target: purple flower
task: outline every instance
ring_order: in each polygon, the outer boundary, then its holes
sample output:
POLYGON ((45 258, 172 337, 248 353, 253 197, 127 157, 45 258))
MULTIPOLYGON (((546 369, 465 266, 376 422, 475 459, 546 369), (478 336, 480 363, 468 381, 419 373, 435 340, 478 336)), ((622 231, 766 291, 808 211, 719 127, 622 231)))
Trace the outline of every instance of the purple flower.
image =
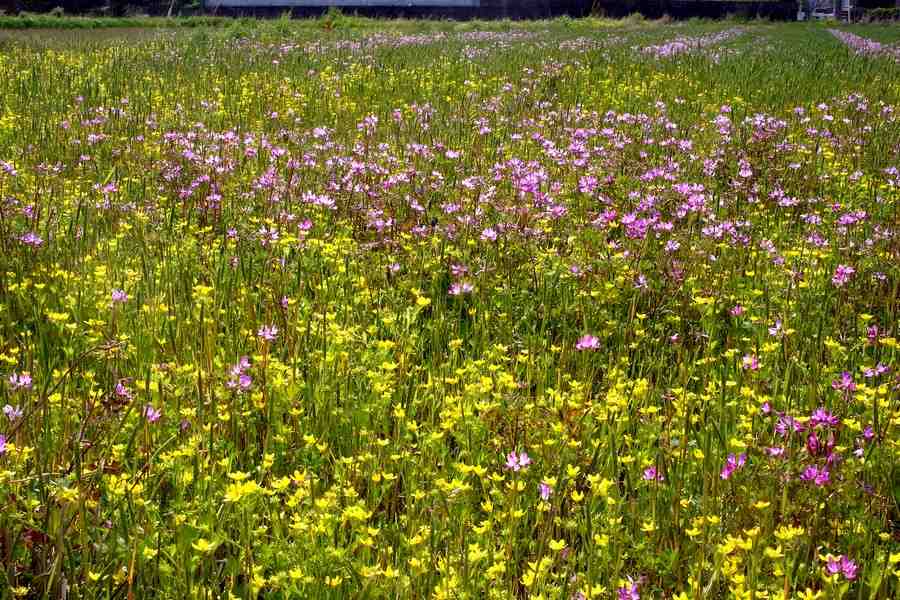
POLYGON ((449 294, 453 296, 457 296, 471 293, 474 289, 474 287, 471 283, 465 282, 457 282, 452 284, 449 290, 449 294))
POLYGON ((480 239, 483 241, 490 241, 492 242, 497 240, 498 235, 495 229, 489 227, 484 229, 481 234, 480 239))
POLYGON ((882 363, 880 362, 873 368, 869 368, 864 371, 864 377, 865 377, 870 379, 881 375, 889 371, 891 369, 882 363))
POLYGON ((278 332, 278 328, 275 324, 270 326, 262 326, 258 331, 258 337, 268 342, 272 342, 277 338, 278 332))
POLYGON ((116 395, 120 398, 130 400, 132 399, 132 394, 123 381, 119 381, 116 385, 115 390, 116 395))
POLYGON ((639 583, 634 581, 631 577, 628 577, 627 583, 622 587, 617 590, 617 600, 640 600, 639 587, 639 583))
POLYGON ((746 462, 746 454, 743 453, 736 457, 732 452, 728 457, 720 473, 721 479, 726 480, 730 478, 736 470, 743 468, 746 462))
POLYGON ((33 232, 28 232, 19 238, 22 243, 29 246, 36 248, 43 244, 43 239, 39 236, 33 232))
POLYGON ((515 451, 508 453, 506 460, 506 468, 516 472, 523 469, 527 468, 532 462, 529 456, 523 451, 517 455, 515 451))
POLYGON ((878 340, 879 334, 879 329, 877 325, 872 325, 867 328, 867 338, 870 343, 873 343, 878 340))
POLYGON ((814 432, 809 434, 807 441, 807 450, 810 455, 814 456, 818 455, 821 449, 821 445, 818 438, 814 432))
POLYGON ((771 457, 781 457, 784 453, 784 447, 768 447, 765 452, 771 457))
POLYGON ((0 455, 3 455, 6 451, 7 450, 6 445, 7 439, 5 435, 0 434, 0 455))
POLYGON ((858 574, 858 566, 855 562, 844 555, 836 557, 829 555, 826 560, 825 572, 830 576, 841 574, 847 580, 855 580, 858 574))
POLYGON ((841 556, 841 571, 844 576, 847 580, 853 580, 856 578, 858 571, 858 565, 852 560, 845 556, 841 556))
POLYGON ((779 419, 775 426, 775 431, 782 437, 786 437, 793 433, 798 433, 803 431, 807 428, 801 423, 789 415, 785 415, 779 415, 779 419))
POLYGON ((160 419, 161 415, 161 410, 156 410, 151 404, 147 404, 144 409, 143 413, 145 417, 149 423, 155 423, 160 419))
POLYGON ((746 370, 758 370, 760 366, 758 357, 755 355, 751 355, 747 354, 742 359, 742 368, 746 370))
POLYGON ((580 338, 577 342, 575 347, 577 351, 591 350, 595 350, 599 348, 599 339, 593 335, 587 334, 580 338))
POLYGON ((825 569, 829 576, 837 574, 841 572, 840 557, 829 556, 827 559, 825 569))
POLYGON ((463 276, 469 273, 468 267, 462 264, 455 263, 450 266, 451 273, 453 277, 458 278, 463 276))
POLYGON ((12 373, 8 379, 12 391, 23 390, 29 390, 32 388, 33 382, 29 373, 22 373, 20 374, 12 373))
POLYGON ((842 287, 847 283, 855 272, 855 268, 845 265, 838 265, 831 280, 833 285, 837 287, 842 287))
POLYGON ((809 465, 804 471, 799 478, 804 481, 812 481, 817 487, 822 487, 828 484, 830 480, 830 474, 827 468, 818 469, 815 465, 809 465))
POLYGON ((742 315, 744 311, 744 309, 741 304, 737 304, 729 311, 731 316, 737 317, 742 315))
POLYGON ((545 501, 549 499, 552 494, 552 487, 544 481, 540 481, 539 487, 540 495, 541 499, 545 501))
POLYGON ((22 417, 23 413, 22 409, 17 406, 13 406, 8 404, 2 408, 4 414, 9 421, 13 422, 17 420, 22 417))
POLYGON ((840 376, 840 378, 833 381, 832 384, 833 389, 843 391, 848 394, 856 389, 856 385, 851 374, 847 371, 843 371, 840 376))
POLYGON ((809 422, 809 426, 814 429, 820 425, 824 425, 826 427, 837 427, 840 423, 840 419, 822 408, 819 408, 812 413, 809 422))
POLYGON ((120 289, 113 289, 111 296, 113 303, 123 303, 128 300, 128 296, 126 292, 120 289))
POLYGON ((248 390, 252 384, 252 378, 244 372, 249 369, 250 365, 248 357, 244 356, 239 359, 237 364, 233 365, 230 371, 230 377, 226 384, 229 389, 237 389, 239 392, 248 390))
POLYGON ((664 476, 660 473, 658 471, 655 466, 650 466, 645 469, 643 473, 643 479, 650 481, 657 481, 661 482, 664 481, 664 476))

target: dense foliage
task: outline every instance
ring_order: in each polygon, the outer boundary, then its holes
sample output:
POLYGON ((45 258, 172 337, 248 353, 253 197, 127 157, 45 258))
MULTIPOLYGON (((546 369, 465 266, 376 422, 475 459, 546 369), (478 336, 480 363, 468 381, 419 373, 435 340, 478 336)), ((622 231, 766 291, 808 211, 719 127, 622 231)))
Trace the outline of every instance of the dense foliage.
POLYGON ((821 598, 888 599, 900 595, 900 378, 900 104, 896 28, 837 30, 798 25, 656 24, 558 21, 487 30, 468 24, 430 24, 419 31, 321 32, 284 22, 195 31, 4 33, 0 50, 0 597, 135 598, 821 598))

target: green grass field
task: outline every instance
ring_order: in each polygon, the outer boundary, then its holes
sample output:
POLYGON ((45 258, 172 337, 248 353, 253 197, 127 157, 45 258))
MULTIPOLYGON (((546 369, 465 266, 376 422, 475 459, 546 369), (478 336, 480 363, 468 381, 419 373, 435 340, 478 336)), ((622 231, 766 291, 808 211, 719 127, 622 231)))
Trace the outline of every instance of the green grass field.
POLYGON ((894 599, 900 589, 900 28, 732 22, 559 21, 523 23, 379 22, 344 17, 313 21, 227 22, 176 28, 0 30, 0 593, 0 598, 667 599, 894 599))

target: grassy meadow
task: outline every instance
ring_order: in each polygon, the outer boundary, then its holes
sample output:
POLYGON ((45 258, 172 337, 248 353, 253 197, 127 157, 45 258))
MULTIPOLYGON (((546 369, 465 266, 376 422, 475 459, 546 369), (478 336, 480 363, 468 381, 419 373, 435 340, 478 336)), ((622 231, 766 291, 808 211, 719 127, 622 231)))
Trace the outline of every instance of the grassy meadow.
POLYGON ((742 22, 551 21, 526 23, 373 22, 332 16, 318 21, 229 22, 212 27, 0 31, 0 599, 645 599, 889 600, 900 592, 900 28, 742 22))

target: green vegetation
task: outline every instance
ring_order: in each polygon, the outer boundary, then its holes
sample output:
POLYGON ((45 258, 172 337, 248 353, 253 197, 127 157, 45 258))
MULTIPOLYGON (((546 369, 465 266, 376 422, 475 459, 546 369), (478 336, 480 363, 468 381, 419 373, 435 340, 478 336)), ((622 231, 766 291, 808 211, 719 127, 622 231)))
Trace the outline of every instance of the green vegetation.
POLYGON ((740 23, 567 20, 526 23, 389 22, 344 17, 300 22, 223 20, 128 21, 129 30, 29 30, 0 32, 0 430, 0 598, 135 598, 806 599, 887 600, 900 595, 900 70, 897 28, 740 23))

